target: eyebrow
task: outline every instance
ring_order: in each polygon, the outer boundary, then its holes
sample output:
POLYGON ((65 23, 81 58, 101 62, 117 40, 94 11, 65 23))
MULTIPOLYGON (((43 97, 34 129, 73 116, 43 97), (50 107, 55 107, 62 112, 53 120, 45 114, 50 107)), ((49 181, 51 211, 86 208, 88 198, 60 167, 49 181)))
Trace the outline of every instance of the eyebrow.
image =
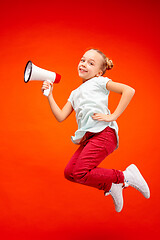
POLYGON ((90 58, 89 60, 96 62, 95 61, 95 60, 90 58))
MULTIPOLYGON (((88 59, 95 62, 95 60, 90 58, 88 59)), ((81 59, 85 58, 84 55, 81 59)))

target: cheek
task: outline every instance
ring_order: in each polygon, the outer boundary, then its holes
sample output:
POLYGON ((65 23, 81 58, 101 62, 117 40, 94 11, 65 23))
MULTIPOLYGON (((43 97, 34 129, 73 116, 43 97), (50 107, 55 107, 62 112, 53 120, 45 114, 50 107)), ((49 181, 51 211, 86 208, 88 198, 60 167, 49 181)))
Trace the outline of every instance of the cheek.
POLYGON ((99 66, 96 68, 96 72, 99 73, 101 70, 102 69, 101 66, 99 66))
POLYGON ((95 73, 97 73, 99 68, 92 66, 90 66, 90 72, 95 73))
POLYGON ((78 69, 80 65, 80 61, 77 67, 77 69, 78 69))

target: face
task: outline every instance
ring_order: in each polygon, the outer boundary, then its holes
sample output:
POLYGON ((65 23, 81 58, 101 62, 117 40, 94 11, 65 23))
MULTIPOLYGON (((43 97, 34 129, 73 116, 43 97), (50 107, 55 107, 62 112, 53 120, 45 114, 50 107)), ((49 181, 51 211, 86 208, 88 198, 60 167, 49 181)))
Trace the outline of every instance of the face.
POLYGON ((83 82, 90 79, 94 77, 97 77, 102 75, 101 64, 102 64, 103 58, 97 51, 93 50, 90 50, 86 52, 81 59, 78 66, 78 72, 79 76, 83 79, 83 82))

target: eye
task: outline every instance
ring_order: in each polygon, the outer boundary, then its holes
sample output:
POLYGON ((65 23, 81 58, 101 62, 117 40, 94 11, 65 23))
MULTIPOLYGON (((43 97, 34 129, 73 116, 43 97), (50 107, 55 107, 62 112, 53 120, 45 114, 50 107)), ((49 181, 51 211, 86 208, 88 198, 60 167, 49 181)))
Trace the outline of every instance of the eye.
POLYGON ((94 65, 93 62, 89 62, 89 65, 94 65))
POLYGON ((85 62, 85 60, 83 59, 81 59, 81 62, 85 62))

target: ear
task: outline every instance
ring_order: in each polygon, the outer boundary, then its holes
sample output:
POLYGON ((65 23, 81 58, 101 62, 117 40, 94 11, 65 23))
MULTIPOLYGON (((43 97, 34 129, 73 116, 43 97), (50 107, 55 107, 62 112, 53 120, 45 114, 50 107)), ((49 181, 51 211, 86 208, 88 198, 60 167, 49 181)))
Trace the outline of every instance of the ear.
POLYGON ((96 77, 102 76, 103 74, 102 70, 101 70, 97 73, 96 77))

